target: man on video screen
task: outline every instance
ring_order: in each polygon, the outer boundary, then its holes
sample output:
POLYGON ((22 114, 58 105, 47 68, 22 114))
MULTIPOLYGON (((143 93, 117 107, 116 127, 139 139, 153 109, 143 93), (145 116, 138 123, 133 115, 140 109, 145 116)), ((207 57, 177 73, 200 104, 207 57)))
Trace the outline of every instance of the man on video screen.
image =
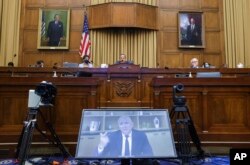
POLYGON ((117 157, 126 157, 143 156, 141 157, 148 156, 152 156, 153 152, 148 140, 148 139, 145 133, 134 129, 133 128, 134 125, 133 122, 129 116, 123 116, 119 117, 118 122, 119 130, 112 132, 108 133, 106 132, 100 134, 100 140, 96 153, 98 156, 117 157))

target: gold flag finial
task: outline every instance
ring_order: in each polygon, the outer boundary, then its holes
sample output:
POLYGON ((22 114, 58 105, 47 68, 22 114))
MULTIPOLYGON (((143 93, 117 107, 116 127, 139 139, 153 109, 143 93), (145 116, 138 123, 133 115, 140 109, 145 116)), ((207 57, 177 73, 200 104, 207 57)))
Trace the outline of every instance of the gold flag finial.
POLYGON ((87 7, 84 3, 83 6, 84 12, 87 12, 87 7))

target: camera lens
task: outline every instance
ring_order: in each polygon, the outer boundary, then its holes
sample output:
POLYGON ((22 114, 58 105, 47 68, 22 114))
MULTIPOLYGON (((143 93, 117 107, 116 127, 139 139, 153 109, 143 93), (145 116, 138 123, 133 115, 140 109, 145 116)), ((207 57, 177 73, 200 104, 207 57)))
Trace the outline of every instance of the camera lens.
POLYGON ((177 92, 180 92, 184 90, 184 85, 179 83, 179 84, 176 85, 176 88, 177 92))
POLYGON ((44 104, 54 104, 54 101, 57 91, 55 87, 52 83, 45 83, 43 82, 39 84, 36 88, 35 93, 40 96, 41 96, 41 102, 44 104))

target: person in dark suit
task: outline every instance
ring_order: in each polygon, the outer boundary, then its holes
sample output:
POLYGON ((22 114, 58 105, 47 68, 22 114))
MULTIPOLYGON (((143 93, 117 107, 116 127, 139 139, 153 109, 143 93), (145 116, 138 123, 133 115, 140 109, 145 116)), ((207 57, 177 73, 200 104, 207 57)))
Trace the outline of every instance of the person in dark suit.
POLYGON ((201 27, 195 23, 195 19, 194 18, 190 18, 190 23, 187 27, 187 41, 189 45, 202 45, 201 38, 201 27))
POLYGON ((8 62, 8 67, 14 67, 14 63, 12 62, 8 62))
POLYGON ((116 64, 133 64, 133 61, 131 61, 127 60, 126 55, 125 54, 121 54, 119 58, 119 61, 116 61, 115 65, 116 64))
POLYGON ((83 63, 79 64, 79 68, 93 68, 93 64, 92 63, 89 59, 89 56, 88 55, 84 55, 83 58, 83 63))
POLYGON ((39 60, 37 61, 35 66, 39 68, 45 67, 44 66, 44 61, 43 60, 39 60))
POLYGON ((97 156, 116 157, 121 157, 148 156, 152 156, 153 152, 150 144, 145 133, 137 130, 133 129, 133 123, 130 117, 128 116, 121 116, 118 120, 119 130, 109 133, 105 132, 100 134, 100 141, 97 150, 97 156))
POLYGON ((63 37, 63 24, 60 20, 60 16, 59 14, 55 14, 54 19, 53 21, 49 22, 47 33, 48 39, 48 45, 51 46, 59 46, 60 44, 60 42, 63 37))

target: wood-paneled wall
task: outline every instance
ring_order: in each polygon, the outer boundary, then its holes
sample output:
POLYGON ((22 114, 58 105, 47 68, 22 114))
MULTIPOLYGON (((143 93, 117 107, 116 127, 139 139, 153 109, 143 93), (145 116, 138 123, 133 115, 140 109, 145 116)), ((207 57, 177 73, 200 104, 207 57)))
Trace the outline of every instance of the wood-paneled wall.
POLYGON ((215 66, 219 67, 224 63, 224 57, 223 18, 223 7, 222 1, 218 0, 159 0, 159 22, 158 45, 158 49, 157 60, 161 67, 190 67, 190 59, 194 57, 198 58, 201 64, 206 61, 215 66), (204 16, 205 26, 205 49, 182 49, 178 48, 178 11, 199 11, 203 12, 204 16))
POLYGON ((26 66, 30 65, 35 64, 37 60, 41 59, 45 61, 45 66, 51 66, 55 63, 62 65, 62 63, 67 61, 72 62, 76 62, 80 63, 81 59, 78 53, 81 36, 83 20, 83 5, 89 5, 91 0, 43 0, 39 1, 35 0, 23 0, 21 10, 21 20, 20 43, 20 53, 19 66, 26 66), (38 25, 39 12, 39 8, 70 9, 71 14, 70 23, 69 46, 69 50, 38 50, 37 47, 38 25))
MULTIPOLYGON (((161 67, 188 67, 190 59, 193 57, 197 57, 201 63, 205 61, 210 63, 218 67, 225 63, 224 56, 224 48, 223 10, 222 1, 218 0, 159 0, 159 10, 158 15, 159 29, 157 37, 157 61, 161 67), (206 44, 204 49, 180 49, 178 46, 178 11, 201 11, 204 13, 205 29, 205 42, 206 44)), ((80 42, 83 17, 83 10, 82 5, 90 5, 90 0, 43 0, 39 1, 33 0, 23 0, 21 10, 21 20, 19 66, 26 66, 34 64, 36 61, 41 59, 45 61, 45 66, 51 66, 55 63, 61 64, 66 61, 80 63, 81 59, 78 54, 78 50, 80 42), (38 19, 39 15, 39 8, 69 8, 71 12, 69 42, 69 50, 38 50, 37 47, 38 19)))
POLYGON ((89 22, 91 23, 89 28, 92 29, 112 27, 122 27, 129 28, 133 27, 138 28, 151 29, 156 30, 157 28, 157 7, 153 6, 135 3, 119 3, 115 2, 117 3, 110 3, 95 5, 90 6, 89 9, 89 22), (126 15, 123 14, 126 13, 126 15))
MULTIPOLYGON (((183 118, 181 117, 186 113, 180 110, 184 107, 190 112, 190 117, 193 118, 194 123, 200 138, 204 141, 208 140, 211 141, 224 141, 220 143, 227 141, 249 141, 250 135, 249 108, 249 80, 249 76, 244 77, 235 77, 217 78, 190 78, 186 79, 178 78, 180 79, 172 78, 152 78, 153 94, 152 100, 154 108, 160 108, 171 107, 175 111, 172 117, 183 118), (176 94, 178 102, 174 104, 173 101, 173 86, 181 81, 185 88, 181 93, 176 94), (180 102, 180 96, 185 96, 186 101, 180 102)), ((232 142, 228 145, 232 146, 232 142)))

